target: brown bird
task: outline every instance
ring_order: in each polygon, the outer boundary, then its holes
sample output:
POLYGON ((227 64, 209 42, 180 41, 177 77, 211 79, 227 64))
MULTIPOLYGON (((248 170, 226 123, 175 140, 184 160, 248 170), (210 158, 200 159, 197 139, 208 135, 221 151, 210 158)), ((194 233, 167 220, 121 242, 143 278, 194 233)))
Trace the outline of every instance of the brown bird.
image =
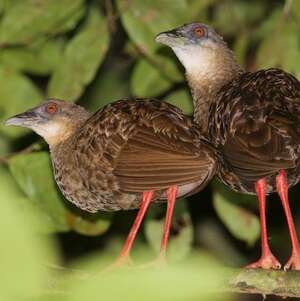
POLYGON ((202 131, 222 154, 218 176, 224 183, 236 191, 249 194, 257 194, 259 203, 262 237, 262 256, 258 261, 248 266, 250 268, 280 268, 280 264, 270 251, 267 235, 265 209, 265 198, 267 194, 277 191, 280 197, 286 216, 292 244, 292 254, 284 268, 291 268, 300 270, 300 247, 288 201, 288 188, 298 183, 300 176, 300 82, 290 74, 278 69, 270 69, 253 72, 246 72, 238 65, 232 52, 227 46, 222 37, 207 25, 199 23, 192 23, 158 35, 156 40, 171 47, 186 70, 186 76, 192 92, 195 110, 194 119, 200 126, 202 131))
POLYGON ((120 255, 117 263, 126 262, 129 258, 131 248, 146 211, 151 201, 162 201, 167 199, 167 210, 161 247, 160 258, 164 258, 168 240, 172 216, 176 198, 188 195, 197 191, 204 187, 215 173, 216 167, 214 150, 200 134, 196 126, 177 108, 167 103, 154 100, 121 100, 108 105, 92 114, 78 105, 58 100, 51 99, 44 102, 39 106, 6 120, 6 125, 12 125, 30 128, 45 139, 49 145, 55 179, 60 189, 66 198, 80 208, 89 212, 125 210, 140 208, 120 255))

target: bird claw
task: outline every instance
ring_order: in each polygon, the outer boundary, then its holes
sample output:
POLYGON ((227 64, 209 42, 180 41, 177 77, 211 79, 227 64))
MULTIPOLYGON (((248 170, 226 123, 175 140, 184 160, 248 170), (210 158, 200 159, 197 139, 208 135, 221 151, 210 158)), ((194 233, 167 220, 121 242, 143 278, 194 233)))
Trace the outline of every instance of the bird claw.
POLYGON ((281 265, 279 261, 270 253, 270 254, 263 256, 257 261, 246 266, 245 268, 250 269, 255 269, 259 268, 266 269, 280 269, 281 267, 281 265))
POLYGON ((154 268, 163 267, 161 266, 166 266, 167 264, 165 256, 159 256, 159 257, 150 262, 141 265, 137 268, 143 269, 154 268))
POLYGON ((284 266, 284 271, 286 271, 290 269, 295 270, 300 270, 300 254, 292 254, 290 258, 286 264, 284 266))
POLYGON ((109 272, 122 268, 128 268, 133 265, 130 256, 119 256, 114 262, 104 269, 104 272, 109 272))

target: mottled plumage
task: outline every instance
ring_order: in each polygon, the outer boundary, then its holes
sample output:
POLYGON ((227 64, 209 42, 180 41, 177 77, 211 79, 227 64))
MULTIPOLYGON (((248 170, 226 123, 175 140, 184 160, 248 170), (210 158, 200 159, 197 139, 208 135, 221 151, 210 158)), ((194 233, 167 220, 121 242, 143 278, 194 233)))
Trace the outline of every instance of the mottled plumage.
POLYGON ((160 258, 164 258, 170 230, 172 216, 176 198, 190 194, 200 190, 212 178, 216 170, 216 151, 201 135, 198 127, 177 108, 167 103, 154 100, 121 100, 106 106, 93 114, 74 104, 56 100, 48 100, 41 105, 9 119, 5 124, 28 127, 40 134, 49 144, 56 182, 67 199, 83 210, 94 212, 99 210, 110 211, 139 208, 138 213, 117 262, 119 264, 128 260, 131 248, 138 230, 151 201, 158 201, 167 200, 168 206, 161 245, 160 258))
POLYGON ((210 109, 210 139, 222 152, 224 158, 220 175, 221 180, 235 190, 247 193, 255 193, 255 182, 262 178, 266 178, 267 184, 267 193, 275 191, 275 176, 281 168, 287 172, 289 186, 295 185, 300 178, 300 83, 295 77, 279 69, 268 69, 255 72, 246 72, 221 88, 210 109))
POLYGON ((200 135, 189 118, 185 117, 180 110, 166 103, 157 101, 127 100, 122 100, 108 105, 95 113, 77 129, 69 139, 51 148, 51 155, 53 162, 56 180, 61 190, 68 199, 84 210, 94 212, 100 210, 109 211, 138 208, 141 200, 141 193, 150 190, 156 190, 155 199, 166 199, 165 190, 171 185, 179 185, 179 195, 184 195, 197 191, 210 180, 215 171, 214 154, 211 147, 200 135))
POLYGON ((265 195, 276 190, 280 196, 286 215, 292 243, 292 254, 284 269, 292 268, 300 270, 300 248, 288 201, 288 187, 296 184, 300 178, 300 128, 299 124, 300 102, 300 83, 295 77, 279 69, 262 70, 255 72, 245 72, 237 63, 233 54, 221 37, 210 26, 200 23, 188 24, 158 35, 156 40, 171 47, 186 69, 186 76, 192 92, 195 107, 194 118, 201 128, 202 132, 218 150, 221 154, 219 162, 218 176, 221 181, 236 191, 251 194, 256 193, 259 201, 262 235, 262 258, 248 267, 280 268, 280 264, 271 252, 268 243, 266 228, 265 207, 265 195))

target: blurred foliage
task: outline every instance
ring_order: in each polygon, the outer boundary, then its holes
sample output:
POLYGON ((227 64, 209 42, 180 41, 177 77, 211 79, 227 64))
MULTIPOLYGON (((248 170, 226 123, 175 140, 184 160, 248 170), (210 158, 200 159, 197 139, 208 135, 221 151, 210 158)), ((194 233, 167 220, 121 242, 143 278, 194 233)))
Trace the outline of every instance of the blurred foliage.
MULTIPOLYGON (((36 141, 36 136, 23 129, 2 126, 3 121, 10 116, 36 105, 46 97, 61 98, 79 103, 92 111, 116 99, 134 96, 161 98, 183 109, 185 113, 192 115, 192 103, 188 88, 184 82, 184 71, 170 50, 154 42, 155 34, 179 25, 197 20, 211 24, 225 39, 235 52, 239 62, 248 70, 269 67, 280 67, 300 77, 300 5, 298 0, 270 0, 264 1, 222 0, 42 0, 0 0, 0 154, 2 163, 0 167, 0 196, 2 217, 0 221, 1 265, 0 300, 30 300, 34 295, 37 300, 50 300, 44 285, 49 277, 49 271, 43 267, 48 263, 59 264, 57 246, 51 234, 74 231, 83 235, 105 237, 103 253, 112 252, 114 239, 119 242, 124 240, 123 228, 129 228, 133 215, 117 223, 113 214, 101 213, 93 215, 81 212, 65 200, 57 188, 53 178, 50 160, 44 144, 39 143, 29 151, 20 151, 36 141), (6 157, 11 151, 17 154, 6 157)), ((229 234, 248 245, 253 245, 259 238, 258 218, 252 211, 257 208, 255 198, 234 193, 219 183, 211 185, 212 197, 200 193, 192 200, 195 205, 187 206, 187 200, 179 201, 174 220, 170 248, 171 262, 188 258, 194 248, 193 240, 211 249, 214 254, 222 254, 221 258, 226 262, 237 264, 246 256, 245 247, 239 248, 229 234), (207 217, 216 214, 223 223, 221 231, 216 217, 208 221, 207 217), (210 209, 201 209, 208 203, 215 207, 215 213, 210 209), (205 231, 197 232, 203 221, 205 231), (200 226, 194 227, 196 221, 200 226), (235 252, 234 258, 230 253, 235 252)), ((215 265, 199 251, 191 267, 187 264, 175 273, 171 270, 156 274, 133 273, 88 281, 81 285, 67 281, 67 286, 73 287, 77 295, 67 296, 56 294, 57 300, 82 300, 84 296, 98 297, 101 288, 103 298, 119 300, 125 294, 124 290, 115 290, 115 283, 126 281, 127 293, 131 300, 147 300, 172 298, 185 296, 184 300, 198 300, 202 290, 200 283, 212 283, 216 280, 206 276, 213 274, 198 268, 204 261, 209 267, 215 265), (146 285, 145 291, 141 289, 142 283, 146 285)), ((140 239, 137 243, 143 249, 151 248, 154 252, 158 252, 165 210, 164 206, 153 205, 145 222, 144 240, 140 239)), ((285 246, 281 239, 286 230, 279 222, 273 242, 279 246, 285 246)), ((80 268, 86 269, 85 259, 81 258, 80 268)), ((92 260, 92 264, 97 268, 97 260, 92 260)), ((281 253, 286 254, 288 249, 284 248, 281 253)))
POLYGON ((0 260, 1 267, 0 284, 0 296, 1 300, 25 300, 40 291, 42 287, 46 284, 45 269, 44 265, 58 261, 54 242, 48 237, 43 239, 36 235, 36 222, 35 217, 39 218, 27 209, 26 214, 20 207, 28 201, 20 192, 13 190, 13 179, 11 179, 5 170, 1 166, 0 173, 1 184, 4 185, 1 192, 1 212, 3 215, 0 220, 1 253, 0 260))
MULTIPOLYGON (((168 246, 168 261, 172 262, 176 262, 181 260, 187 258, 191 251, 193 240, 193 231, 192 226, 191 219, 187 211, 186 204, 185 200, 180 200, 175 208, 174 212, 172 229, 171 234, 172 238, 168 246)), ((145 230, 145 234, 150 246, 158 253, 160 249, 160 243, 163 232, 165 208, 154 207, 149 213, 146 220, 145 230)))
POLYGON ((59 63, 53 73, 48 88, 48 94, 51 98, 53 94, 58 98, 72 100, 77 100, 81 95, 86 84, 90 83, 94 76, 103 58, 107 51, 108 45, 108 35, 106 21, 100 12, 100 11, 93 7, 91 7, 85 25, 80 30, 69 42, 66 46, 58 63, 59 63))
MULTIPOLYGON (((256 242, 260 235, 260 225, 257 217, 251 212, 231 201, 231 192, 218 183, 220 185, 215 185, 215 188, 213 196, 213 203, 217 214, 227 227, 230 232, 237 238, 245 242, 251 246, 256 242)), ((246 196, 250 202, 254 200, 246 196)))

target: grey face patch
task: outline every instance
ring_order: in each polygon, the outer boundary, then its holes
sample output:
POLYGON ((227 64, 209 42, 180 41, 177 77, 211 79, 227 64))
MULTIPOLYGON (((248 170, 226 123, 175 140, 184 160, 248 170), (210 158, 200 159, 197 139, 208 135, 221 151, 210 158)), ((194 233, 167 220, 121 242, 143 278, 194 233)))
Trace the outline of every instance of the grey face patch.
POLYGON ((164 44, 170 47, 185 47, 190 45, 193 46, 200 46, 210 44, 204 42, 208 41, 212 44, 224 44, 222 37, 217 34, 212 28, 205 24, 199 23, 189 23, 191 24, 184 25, 176 28, 169 31, 163 32, 158 35, 155 40, 160 43, 164 44), (204 30, 204 35, 200 37, 195 34, 195 30, 200 27, 204 30))

